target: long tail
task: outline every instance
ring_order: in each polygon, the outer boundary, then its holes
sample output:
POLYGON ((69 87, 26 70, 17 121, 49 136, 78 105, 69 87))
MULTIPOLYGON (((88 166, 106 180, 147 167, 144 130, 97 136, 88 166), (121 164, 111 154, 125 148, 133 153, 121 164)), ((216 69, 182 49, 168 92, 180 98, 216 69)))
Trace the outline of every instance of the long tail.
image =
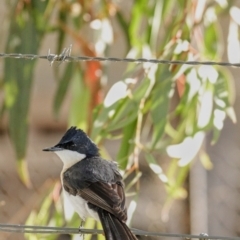
POLYGON ((107 240, 137 240, 136 236, 134 235, 125 223, 121 221, 113 215, 106 211, 102 209, 98 209, 98 212, 99 218, 102 224, 106 239, 107 240))

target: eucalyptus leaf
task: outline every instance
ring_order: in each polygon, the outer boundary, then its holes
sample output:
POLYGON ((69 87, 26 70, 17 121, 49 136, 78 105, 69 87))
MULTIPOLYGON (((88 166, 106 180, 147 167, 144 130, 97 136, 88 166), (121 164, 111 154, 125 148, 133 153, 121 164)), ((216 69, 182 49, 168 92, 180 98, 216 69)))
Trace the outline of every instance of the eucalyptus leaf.
MULTIPOLYGON (((111 126, 107 127, 107 131, 113 131, 119 129, 121 129, 132 122, 137 119, 137 115, 138 115, 136 111, 133 111, 128 114, 126 116, 123 120, 120 121, 116 124, 115 125, 111 124, 111 126)), ((136 107, 135 108, 136 110, 136 107)))
POLYGON ((121 143, 120 148, 117 154, 117 159, 120 169, 125 169, 128 163, 128 158, 133 150, 134 144, 134 139, 136 130, 137 120, 136 120, 131 123, 123 128, 123 137, 121 143))
POLYGON ((57 90, 55 94, 54 101, 54 109, 55 115, 58 115, 59 113, 60 108, 63 102, 65 96, 67 92, 71 79, 74 74, 74 68, 75 64, 73 63, 68 63, 63 74, 63 75, 58 84, 57 90))
POLYGON ((183 166, 185 167, 180 167, 178 166, 178 162, 176 159, 172 159, 168 170, 166 175, 169 181, 167 182, 170 184, 166 185, 166 189, 170 197, 174 199, 179 198, 186 197, 185 192, 182 187, 183 183, 187 177, 188 176, 189 166, 190 165, 183 166))
POLYGON ((152 104, 150 108, 151 118, 152 116, 153 128, 153 135, 152 139, 151 148, 155 148, 156 145, 160 140, 164 132, 166 123, 167 121, 168 108, 169 104, 169 94, 172 85, 171 74, 170 72, 165 72, 165 73, 158 70, 156 74, 156 83, 151 95, 151 100, 152 104))
POLYGON ((213 22, 211 23, 205 27, 204 38, 204 53, 207 58, 211 60, 214 59, 216 59, 216 57, 219 53, 220 49, 219 39, 219 29, 217 23, 218 22, 213 22))
POLYGON ((133 95, 130 99, 130 97, 126 97, 122 99, 119 100, 115 103, 109 107, 102 107, 104 108, 96 120, 98 128, 103 128, 103 125, 100 124, 104 122, 104 118, 105 120, 106 126, 104 127, 108 132, 116 130, 122 128, 127 125, 136 120, 138 112, 136 110, 139 106, 140 102, 144 96, 149 86, 150 81, 146 79, 144 82, 144 79, 134 91, 133 89, 133 95), (108 119, 109 121, 106 120, 108 119))
POLYGON ((123 12, 117 11, 116 16, 116 18, 121 28, 125 38, 125 42, 127 46, 127 51, 125 52, 128 52, 130 48, 130 39, 129 32, 128 28, 129 26, 122 13, 123 12))
POLYGON ((117 113, 121 107, 123 102, 126 100, 124 99, 122 99, 120 100, 108 107, 105 107, 104 104, 98 105, 94 110, 94 120, 93 124, 94 128, 92 129, 91 136, 96 142, 97 144, 101 139, 101 135, 102 137, 105 128, 110 120, 111 119, 110 125, 113 121, 113 116, 111 115, 117 114, 117 113))
POLYGON ((154 11, 152 17, 152 25, 150 27, 150 38, 149 42, 150 42, 151 49, 156 51, 157 48, 157 44, 158 36, 162 22, 163 6, 165 1, 157 1, 156 0, 155 5, 153 8, 154 11))
MULTIPOLYGON (((30 101, 34 67, 35 67, 35 60, 29 61, 27 62, 16 59, 8 59, 10 58, 4 60, 4 80, 5 102, 6 107, 9 113, 9 124, 10 136, 15 150, 18 163, 17 168, 20 178, 27 186, 31 186, 30 179, 25 159, 27 143, 28 127, 28 113, 30 101)), ((41 22, 39 22, 38 16, 44 12, 48 3, 35 0, 31 3, 37 6, 34 13, 26 9, 24 9, 15 16, 15 8, 12 9, 12 20, 10 26, 8 38, 5 51, 7 52, 26 53, 37 54, 43 33, 37 29, 42 27, 41 22)))
POLYGON ((142 10, 145 9, 146 11, 146 4, 145 0, 137 0, 139 1, 134 1, 134 3, 131 14, 131 19, 132 19, 129 26, 129 33, 131 46, 134 46, 140 49, 143 43, 143 40, 141 36, 138 35, 140 35, 139 31, 143 21, 143 12, 145 16, 145 12, 142 10))
POLYGON ((88 109, 90 98, 90 94, 89 89, 87 89, 83 82, 82 75, 81 71, 76 71, 73 77, 72 78, 72 100, 69 117, 69 122, 70 126, 77 126, 82 129, 87 129, 88 115, 88 109))
POLYGON ((234 86, 233 85, 233 81, 231 77, 225 70, 219 69, 218 74, 217 82, 214 86, 214 93, 215 109, 213 113, 213 133, 212 144, 215 144, 219 138, 223 125, 223 121, 225 120, 225 116, 228 115, 230 116, 233 122, 235 122, 236 118, 234 110, 233 110, 231 102, 233 102, 233 90, 234 86))

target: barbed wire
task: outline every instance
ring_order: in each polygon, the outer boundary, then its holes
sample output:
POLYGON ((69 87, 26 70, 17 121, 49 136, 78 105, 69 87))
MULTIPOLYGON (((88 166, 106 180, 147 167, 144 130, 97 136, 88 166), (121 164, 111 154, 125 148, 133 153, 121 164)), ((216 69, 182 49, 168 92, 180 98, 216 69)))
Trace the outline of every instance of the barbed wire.
MULTIPOLYGON (((94 229, 74 228, 62 227, 36 226, 25 225, 11 224, 0 224, 0 232, 4 232, 25 233, 33 233, 38 234, 36 233, 47 234, 94 234, 94 235, 98 234, 102 234, 103 232, 102 230, 94 229)), ((230 240, 240 240, 240 237, 215 236, 210 236, 206 233, 202 233, 198 235, 184 234, 176 234, 166 233, 150 232, 141 230, 133 228, 131 228, 131 231, 136 235, 142 236, 161 237, 169 237, 187 239, 185 240, 194 239, 205 240, 209 239, 230 240)))
POLYGON ((71 44, 68 48, 64 48, 61 54, 54 54, 50 53, 50 49, 47 55, 26 54, 18 53, 0 53, 0 58, 9 58, 24 59, 28 60, 41 59, 45 59, 49 61, 51 66, 54 62, 60 62, 58 63, 67 62, 92 61, 109 62, 117 62, 138 63, 146 63, 161 64, 165 64, 169 65, 171 64, 184 65, 182 64, 191 65, 216 65, 221 66, 240 67, 240 63, 219 62, 211 61, 192 61, 174 60, 152 59, 140 58, 134 59, 136 58, 127 58, 105 57, 101 57, 79 56, 70 56, 71 52, 72 45, 71 44))

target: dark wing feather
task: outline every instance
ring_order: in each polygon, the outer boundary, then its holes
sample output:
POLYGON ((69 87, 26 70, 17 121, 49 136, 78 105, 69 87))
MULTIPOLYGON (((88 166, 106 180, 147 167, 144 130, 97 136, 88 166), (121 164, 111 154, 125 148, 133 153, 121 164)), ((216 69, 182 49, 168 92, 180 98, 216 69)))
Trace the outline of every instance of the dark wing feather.
POLYGON ((125 195, 124 193, 122 184, 118 183, 114 184, 109 184, 98 182, 94 183, 92 183, 89 187, 78 191, 78 194, 87 201, 96 206, 106 210, 114 215, 120 220, 125 222, 127 219, 127 214, 125 206, 125 195), (121 194, 118 193, 120 192, 121 194))

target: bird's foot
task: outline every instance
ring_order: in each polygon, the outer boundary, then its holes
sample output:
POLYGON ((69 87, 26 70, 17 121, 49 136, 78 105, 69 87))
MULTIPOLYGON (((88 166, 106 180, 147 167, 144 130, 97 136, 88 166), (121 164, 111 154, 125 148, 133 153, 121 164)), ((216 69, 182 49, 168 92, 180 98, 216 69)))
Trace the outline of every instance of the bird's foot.
POLYGON ((81 238, 82 239, 84 240, 84 233, 83 235, 82 230, 84 222, 82 219, 79 227, 79 230, 81 238))

